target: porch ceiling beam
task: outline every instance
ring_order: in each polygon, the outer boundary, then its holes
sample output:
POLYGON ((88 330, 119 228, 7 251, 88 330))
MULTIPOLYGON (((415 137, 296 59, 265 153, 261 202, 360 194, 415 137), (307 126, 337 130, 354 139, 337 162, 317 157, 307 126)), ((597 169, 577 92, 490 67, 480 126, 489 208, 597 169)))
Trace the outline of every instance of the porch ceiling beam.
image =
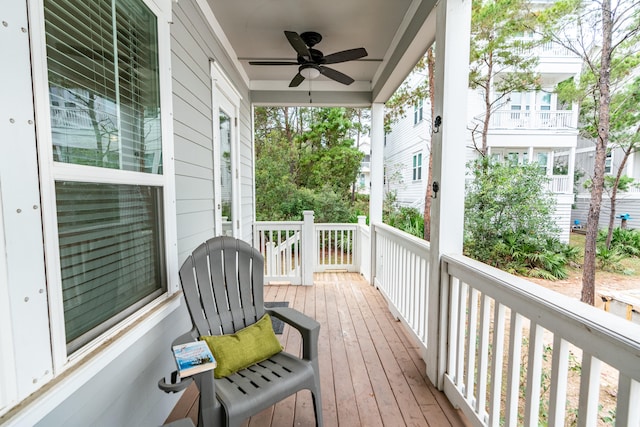
POLYGON ((406 29, 403 33, 381 72, 374 78, 372 96, 372 102, 386 102, 409 74, 413 69, 418 60, 424 55, 429 47, 435 42, 436 26, 435 0, 422 0, 413 14, 406 29))
POLYGON ((320 91, 314 92, 312 87, 310 96, 308 90, 304 91, 287 89, 278 91, 264 90, 259 90, 251 91, 251 99, 254 105, 283 106, 291 106, 295 105, 302 106, 344 106, 369 108, 371 105, 371 92, 365 91, 348 92, 346 91, 320 91))

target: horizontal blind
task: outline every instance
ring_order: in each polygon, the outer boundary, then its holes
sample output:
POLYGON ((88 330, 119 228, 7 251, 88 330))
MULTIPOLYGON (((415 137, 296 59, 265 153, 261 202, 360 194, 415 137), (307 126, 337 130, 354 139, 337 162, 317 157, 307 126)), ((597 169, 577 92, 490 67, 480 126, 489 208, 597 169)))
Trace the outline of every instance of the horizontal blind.
POLYGON ((45 23, 54 152, 54 161, 159 174, 162 170, 157 28, 157 19, 141 0, 45 0, 45 23))
POLYGON ((56 182, 60 257, 67 343, 74 348, 90 339, 127 315, 136 304, 158 294, 164 290, 162 243, 161 219, 157 212, 161 212, 161 190, 155 187, 69 182, 56 182))

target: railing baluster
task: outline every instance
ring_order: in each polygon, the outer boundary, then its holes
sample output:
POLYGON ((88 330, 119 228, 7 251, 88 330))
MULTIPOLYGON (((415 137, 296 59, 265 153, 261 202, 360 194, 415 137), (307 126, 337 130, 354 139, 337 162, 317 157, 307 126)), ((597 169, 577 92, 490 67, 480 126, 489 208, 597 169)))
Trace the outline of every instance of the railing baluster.
POLYGON ((491 308, 491 298, 487 295, 482 295, 480 309, 480 330, 479 341, 478 364, 477 377, 476 381, 477 387, 476 411, 482 420, 486 411, 486 401, 487 381, 489 350, 490 306, 491 308))
POLYGON ((599 392, 601 361, 591 355, 587 352, 583 351, 581 371, 580 392, 578 412, 578 427, 595 427, 597 423, 599 392))
POLYGON ((502 376, 504 356, 505 320, 505 314, 506 310, 505 306, 494 300, 494 322, 492 348, 493 352, 491 360, 491 391, 490 402, 489 425, 493 427, 498 427, 500 424, 500 411, 502 399, 502 376))
POLYGON ((544 329, 534 322, 531 322, 530 327, 528 351, 527 381, 525 395, 525 425, 537 426, 538 424, 540 401, 541 395, 540 391, 541 385, 543 347, 542 337, 544 329))
POLYGON ((458 379, 457 383, 461 392, 464 392, 464 364, 466 353, 465 347, 466 315, 467 308, 466 304, 468 292, 468 285, 464 282, 462 282, 460 287, 458 317, 458 327, 457 336, 458 342, 457 346, 458 350, 457 359, 457 366, 456 370, 458 374, 458 379))
POLYGON ((469 304, 468 329, 466 355, 467 360, 466 395, 467 399, 471 399, 475 396, 474 387, 477 339, 477 322, 479 293, 475 288, 471 288, 469 299, 469 304))
POLYGON ((568 358, 569 354, 569 347, 567 342, 561 338, 559 334, 554 334, 551 378, 549 404, 549 418, 548 423, 549 427, 559 427, 564 426, 566 406, 567 379, 568 373, 569 362, 568 358))
POLYGON ((632 380, 626 375, 620 374, 618 384, 616 415, 616 425, 625 426, 636 426, 640 425, 640 382, 632 380))
POLYGON ((511 313, 510 333, 507 384, 506 407, 506 417, 505 425, 510 426, 516 426, 518 418, 518 408, 519 394, 520 374, 522 343, 522 317, 516 312, 512 310, 511 313))

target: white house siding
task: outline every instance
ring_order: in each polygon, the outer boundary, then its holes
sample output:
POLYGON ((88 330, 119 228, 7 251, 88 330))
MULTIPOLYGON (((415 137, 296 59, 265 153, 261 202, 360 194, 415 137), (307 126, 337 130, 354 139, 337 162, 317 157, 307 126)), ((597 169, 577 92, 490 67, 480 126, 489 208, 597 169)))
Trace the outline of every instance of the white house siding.
MULTIPOLYGON (((636 229, 640 229, 640 199, 637 194, 632 194, 618 193, 616 204, 616 216, 627 213, 631 215, 627 223, 628 228, 636 229)), ((575 206, 571 213, 572 222, 578 220, 585 227, 586 225, 590 201, 590 194, 581 194, 577 196, 575 206)), ((611 211, 610 206, 610 199, 604 192, 601 206, 601 210, 598 224, 599 228, 607 228, 611 211)), ((614 227, 619 227, 621 224, 621 219, 615 218, 614 227)))
MULTIPOLYGON (((94 376, 58 405, 34 426, 39 427, 117 427, 121 426, 154 427, 162 425, 180 395, 168 395, 157 388, 157 381, 175 369, 175 363, 172 359, 170 351, 171 340, 189 329, 188 314, 185 307, 181 307, 144 334, 130 347, 105 367, 95 372, 94 376)), ((16 426, 31 425, 18 422, 16 426)), ((86 369, 93 369, 90 362, 86 369)), ((56 393, 55 387, 51 392, 56 393)))
POLYGON ((251 123, 251 107, 248 91, 241 79, 230 71, 230 62, 195 0, 185 0, 173 5, 172 50, 173 84, 177 211, 179 264, 183 261, 196 246, 214 235, 213 127, 212 94, 210 71, 210 58, 221 66, 242 97, 238 125, 240 129, 240 144, 238 152, 240 161, 241 221, 242 238, 250 242, 253 219, 253 153, 251 123))
POLYGON ((384 150, 384 160, 388 180, 384 190, 397 191, 397 202, 399 206, 414 207, 422 211, 424 204, 424 200, 428 176, 428 168, 430 132, 429 120, 430 112, 429 104, 425 101, 423 108, 423 120, 414 125, 413 114, 413 108, 409 108, 406 117, 402 118, 393 126, 393 130, 386 136, 386 142, 384 150), (422 179, 414 181, 412 175, 413 155, 422 152, 422 179), (401 176, 401 182, 393 178, 397 171, 401 176))

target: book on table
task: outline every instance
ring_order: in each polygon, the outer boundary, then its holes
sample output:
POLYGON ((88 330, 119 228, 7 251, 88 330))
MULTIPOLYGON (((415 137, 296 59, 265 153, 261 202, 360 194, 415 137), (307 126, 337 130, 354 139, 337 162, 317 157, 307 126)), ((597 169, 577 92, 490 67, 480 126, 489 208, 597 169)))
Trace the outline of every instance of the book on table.
POLYGON ((187 343, 173 346, 173 352, 178 368, 178 373, 181 378, 189 376, 208 370, 214 369, 216 366, 216 361, 206 342, 204 341, 195 341, 187 343))

